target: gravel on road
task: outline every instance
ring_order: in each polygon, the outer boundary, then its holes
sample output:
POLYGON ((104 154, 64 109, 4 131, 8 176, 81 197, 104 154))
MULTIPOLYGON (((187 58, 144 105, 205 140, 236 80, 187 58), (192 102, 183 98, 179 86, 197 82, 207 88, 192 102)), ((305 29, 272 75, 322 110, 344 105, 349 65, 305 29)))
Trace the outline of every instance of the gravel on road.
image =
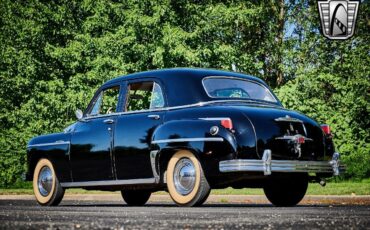
POLYGON ((205 205, 199 207, 187 208, 175 206, 166 195, 154 195, 147 205, 142 207, 127 207, 119 196, 106 194, 102 195, 84 195, 68 195, 58 207, 44 207, 37 205, 31 196, 0 197, 0 229, 139 229, 370 229, 370 214, 369 195, 360 199, 348 197, 335 197, 331 196, 323 197, 308 196, 302 203, 295 207, 280 208, 272 206, 261 196, 211 196, 205 205), (330 204, 330 200, 342 200, 340 202, 330 204))

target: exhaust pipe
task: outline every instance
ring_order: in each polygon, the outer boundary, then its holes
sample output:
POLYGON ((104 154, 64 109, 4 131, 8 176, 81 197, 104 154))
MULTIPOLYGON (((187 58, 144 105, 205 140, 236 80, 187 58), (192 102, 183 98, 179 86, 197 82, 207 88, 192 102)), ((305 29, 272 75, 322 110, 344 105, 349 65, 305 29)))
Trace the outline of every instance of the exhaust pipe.
POLYGON ((323 179, 322 178, 319 182, 319 184, 323 187, 327 186, 326 185, 326 181, 323 179))

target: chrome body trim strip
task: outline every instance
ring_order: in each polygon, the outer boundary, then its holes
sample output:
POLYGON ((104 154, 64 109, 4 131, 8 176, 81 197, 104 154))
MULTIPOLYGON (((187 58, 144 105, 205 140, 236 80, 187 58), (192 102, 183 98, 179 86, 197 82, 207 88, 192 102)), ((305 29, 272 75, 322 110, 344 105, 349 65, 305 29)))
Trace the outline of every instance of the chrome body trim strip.
POLYGON ((230 119, 229 117, 207 117, 205 118, 199 118, 199 120, 214 121, 218 121, 230 119))
POLYGON ((79 121, 87 121, 92 119, 105 117, 112 116, 116 116, 130 114, 145 113, 152 112, 167 111, 187 108, 198 107, 211 104, 229 102, 254 103, 253 102, 260 104, 262 106, 268 106, 266 107, 275 106, 281 108, 282 108, 282 106, 278 104, 265 102, 267 103, 254 100, 245 100, 247 99, 241 100, 236 100, 230 99, 232 100, 215 100, 203 102, 200 102, 192 104, 177 106, 168 107, 153 109, 136 111, 120 112, 99 115, 86 117, 83 118, 79 121))
POLYGON ((281 140, 287 140, 295 142, 300 138, 302 138, 306 141, 313 141, 313 139, 307 137, 299 134, 295 135, 285 135, 281 137, 277 137, 274 139, 281 140))
POLYGON ((146 178, 142 179, 138 179, 118 180, 111 180, 97 181, 93 181, 73 182, 64 182, 60 183, 62 187, 66 188, 81 187, 85 187, 104 186, 112 186, 117 185, 115 186, 124 185, 129 185, 148 184, 152 184, 157 183, 155 179, 156 178, 146 178))
POLYGON ((68 141, 56 141, 58 142, 44 143, 36 144, 28 145, 27 148, 34 147, 46 146, 61 145, 68 145, 66 144, 70 145, 70 142, 68 141))
POLYGON ((296 172, 319 173, 332 173, 336 176, 345 170, 345 166, 339 164, 339 154, 335 153, 332 160, 328 162, 326 161, 308 161, 286 160, 271 160, 271 150, 265 150, 262 160, 248 160, 240 159, 221 161, 219 164, 219 168, 220 172, 246 172, 250 171, 257 172, 262 172, 266 175, 269 175, 274 172, 296 172))
POLYGON ((156 140, 152 141, 152 144, 168 143, 179 142, 199 142, 203 141, 208 142, 223 142, 224 140, 223 138, 213 137, 209 137, 207 138, 184 138, 168 139, 156 140))

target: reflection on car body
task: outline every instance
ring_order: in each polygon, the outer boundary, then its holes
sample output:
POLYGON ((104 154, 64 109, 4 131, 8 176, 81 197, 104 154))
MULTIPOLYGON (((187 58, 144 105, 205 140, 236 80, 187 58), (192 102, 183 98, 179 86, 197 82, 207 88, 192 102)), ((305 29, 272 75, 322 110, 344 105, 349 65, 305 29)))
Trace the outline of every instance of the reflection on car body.
POLYGON ((96 189, 122 192, 123 199, 130 205, 144 205, 154 191, 167 190, 174 201, 181 206, 197 206, 206 201, 211 189, 231 187, 237 188, 252 187, 263 188, 268 199, 277 206, 289 206, 297 204, 304 197, 309 180, 320 181, 333 175, 338 175, 343 168, 339 163, 339 153, 335 152, 329 127, 325 125, 323 129, 314 120, 302 114, 285 109, 267 85, 260 79, 239 73, 204 69, 179 68, 144 72, 120 77, 109 81, 99 88, 84 112, 77 111, 78 121, 66 128, 64 132, 39 136, 32 139, 27 146, 28 166, 27 180, 32 180, 37 201, 43 205, 56 205, 62 200, 65 189, 77 187, 88 189, 96 189))

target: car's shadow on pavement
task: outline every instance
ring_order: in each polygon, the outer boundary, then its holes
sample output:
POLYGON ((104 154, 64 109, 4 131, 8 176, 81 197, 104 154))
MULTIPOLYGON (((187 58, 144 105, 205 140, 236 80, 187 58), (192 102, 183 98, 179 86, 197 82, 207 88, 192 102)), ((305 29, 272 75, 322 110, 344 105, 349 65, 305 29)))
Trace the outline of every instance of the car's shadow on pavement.
MULTIPOLYGON (((175 204, 147 204, 143 206, 129 206, 123 203, 124 204, 112 204, 106 203, 102 204, 80 203, 77 204, 62 204, 59 206, 66 207, 122 207, 122 208, 126 207, 147 208, 156 208, 160 207, 164 208, 168 207, 169 208, 181 208, 175 204)), ((249 208, 257 208, 276 207, 270 204, 204 204, 204 205, 196 207, 180 207, 183 208, 240 208, 244 207, 249 208)), ((301 205, 293 206, 297 208, 318 207, 329 207, 332 205, 320 204, 313 204, 311 205, 301 205)), ((337 206, 342 206, 340 205, 334 205, 337 206)))
MULTIPOLYGON (((58 207, 73 208, 95 207, 110 208, 133 208, 131 207, 140 208, 189 208, 187 207, 180 207, 173 203, 167 202, 151 202, 143 206, 129 206, 123 202, 115 201, 91 201, 93 200, 85 201, 69 200, 63 201, 58 206, 54 206, 50 207, 40 206, 36 201, 32 200, 19 200, 9 199, 7 200, 0 200, 0 206, 5 207, 5 206, 12 207, 22 206, 27 207, 49 208, 58 209, 58 207)), ((193 208, 232 208, 280 208, 267 203, 266 204, 256 203, 257 204, 251 203, 207 203, 203 205, 198 207, 190 207, 193 208)), ((318 204, 299 204, 294 208, 307 208, 320 207, 324 208, 337 207, 343 207, 366 206, 370 206, 367 204, 355 204, 351 203, 343 204, 318 204)))

